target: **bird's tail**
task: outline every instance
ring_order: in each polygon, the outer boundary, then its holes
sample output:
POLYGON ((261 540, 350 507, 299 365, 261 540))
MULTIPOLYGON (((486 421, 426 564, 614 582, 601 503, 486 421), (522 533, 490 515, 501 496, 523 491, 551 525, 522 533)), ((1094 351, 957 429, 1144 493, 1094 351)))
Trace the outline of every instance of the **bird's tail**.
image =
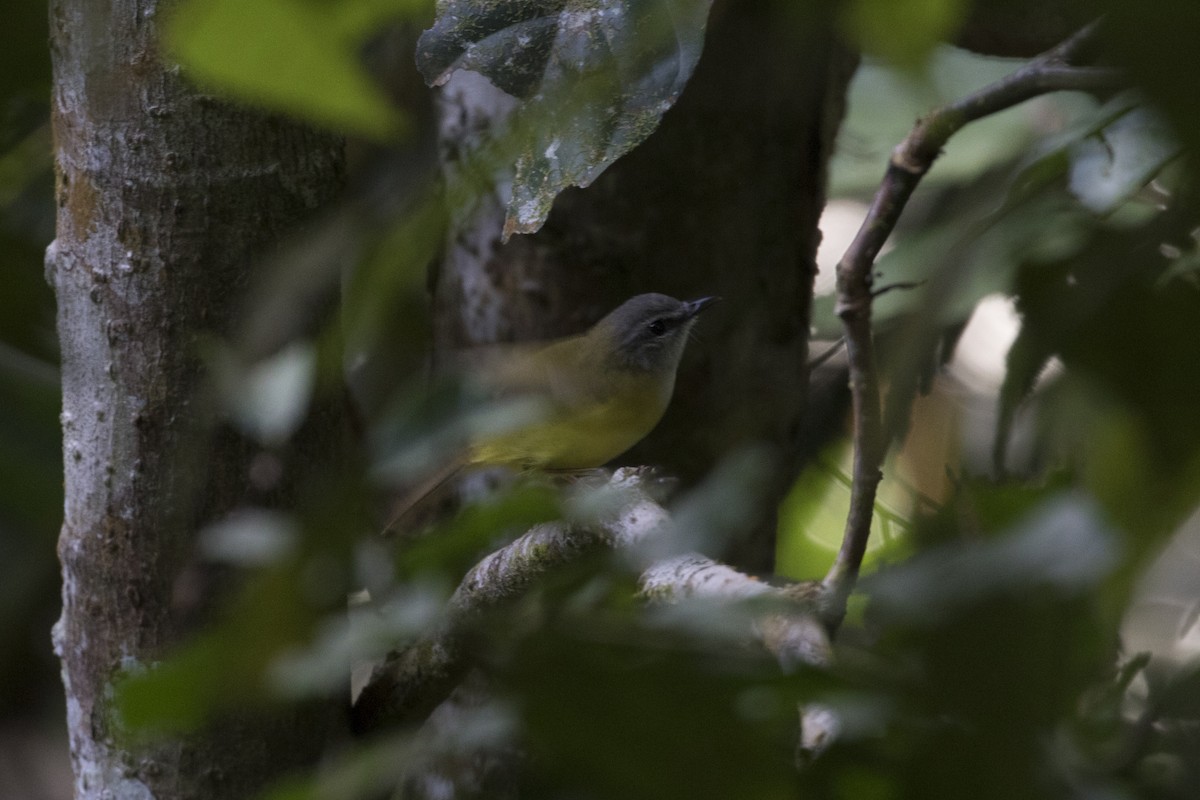
POLYGON ((403 531, 411 531, 421 520, 424 513, 435 508, 434 502, 441 496, 439 490, 462 472, 467 465, 467 459, 461 456, 444 464, 431 473, 420 483, 400 496, 392 505, 386 523, 381 532, 383 537, 392 537, 403 531))

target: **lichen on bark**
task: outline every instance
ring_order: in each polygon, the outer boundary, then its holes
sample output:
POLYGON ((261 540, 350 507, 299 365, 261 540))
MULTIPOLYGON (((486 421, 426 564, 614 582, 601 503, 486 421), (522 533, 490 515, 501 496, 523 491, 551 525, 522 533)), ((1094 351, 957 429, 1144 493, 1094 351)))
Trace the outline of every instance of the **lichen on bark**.
POLYGON ((196 90, 158 54, 159 3, 138 0, 83 5, 62 0, 51 3, 51 40, 54 74, 53 118, 58 196, 57 241, 47 250, 47 276, 57 294, 62 367, 65 506, 59 548, 63 572, 63 612, 54 634, 66 691, 77 798, 123 797, 190 798, 246 796, 287 766, 310 761, 321 748, 320 727, 308 730, 285 715, 232 719, 186 738, 149 741, 117 736, 111 680, 130 664, 152 664, 189 635, 216 599, 190 592, 179 578, 194 555, 194 532, 244 501, 250 443, 215 428, 198 347, 201 338, 229 333, 251 265, 292 227, 336 194, 341 184, 343 155, 337 137, 216 100, 196 90))

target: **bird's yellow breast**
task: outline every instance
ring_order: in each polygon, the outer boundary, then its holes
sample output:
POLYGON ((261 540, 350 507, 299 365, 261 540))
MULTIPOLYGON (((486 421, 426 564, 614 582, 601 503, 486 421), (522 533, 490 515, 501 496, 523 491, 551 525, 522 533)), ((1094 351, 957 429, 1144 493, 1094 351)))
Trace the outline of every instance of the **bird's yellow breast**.
POLYGON ((498 464, 563 470, 595 468, 602 465, 631 447, 649 433, 662 417, 673 391, 674 371, 668 376, 636 373, 610 374, 604 379, 602 392, 575 385, 564 391, 551 394, 545 404, 545 412, 539 421, 481 441, 473 445, 471 460, 479 464, 498 464))

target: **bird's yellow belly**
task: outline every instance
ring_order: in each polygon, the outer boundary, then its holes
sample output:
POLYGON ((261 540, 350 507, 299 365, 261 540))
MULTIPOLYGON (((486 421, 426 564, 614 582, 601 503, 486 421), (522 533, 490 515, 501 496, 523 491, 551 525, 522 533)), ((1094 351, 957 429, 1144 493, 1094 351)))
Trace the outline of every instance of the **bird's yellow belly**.
POLYGON ((473 448, 472 461, 482 464, 509 464, 514 466, 564 470, 597 468, 630 448, 651 431, 663 414, 670 394, 656 386, 624 391, 619 398, 549 412, 544 420, 480 442, 473 448))

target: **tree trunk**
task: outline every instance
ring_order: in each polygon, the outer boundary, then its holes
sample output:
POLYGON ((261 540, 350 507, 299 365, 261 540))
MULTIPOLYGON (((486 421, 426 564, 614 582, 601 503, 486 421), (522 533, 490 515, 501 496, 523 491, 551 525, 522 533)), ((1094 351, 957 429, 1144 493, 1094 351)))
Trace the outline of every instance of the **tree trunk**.
POLYGON ((201 336, 227 333, 252 260, 338 190, 342 175, 342 149, 336 138, 288 121, 231 106, 195 91, 157 54, 160 5, 152 0, 85 2, 51 2, 51 38, 54 72, 53 120, 58 178, 57 239, 47 252, 47 277, 56 289, 62 360, 66 513, 58 547, 63 571, 63 613, 54 633, 66 693, 77 798, 244 798, 285 770, 313 760, 326 738, 322 725, 298 724, 285 713, 223 720, 201 734, 149 741, 124 737, 116 727, 111 688, 120 670, 151 665, 184 639, 214 598, 194 599, 179 578, 193 555, 196 529, 245 501, 253 446, 231 434, 215 435, 198 353, 201 336))
MULTIPOLYGON (((807 334, 826 167, 854 61, 835 44, 825 20, 782 13, 779 3, 741 0, 714 4, 702 59, 681 97, 649 139, 606 171, 591 187, 561 194, 543 230, 499 244, 503 204, 488 201, 451 231, 435 287, 436 340, 441 347, 509 339, 540 339, 579 331, 635 293, 657 291, 683 298, 719 294, 724 302, 705 314, 681 367, 673 401, 659 427, 621 462, 661 464, 690 484, 707 472, 720 457, 746 444, 769 444, 775 457, 760 519, 746 522, 757 531, 734 545, 734 559, 743 567, 767 571, 773 564, 775 508, 795 477, 807 386, 807 334)), ((499 90, 482 91, 475 76, 453 78, 441 99, 447 169, 461 142, 505 110, 499 90)))

